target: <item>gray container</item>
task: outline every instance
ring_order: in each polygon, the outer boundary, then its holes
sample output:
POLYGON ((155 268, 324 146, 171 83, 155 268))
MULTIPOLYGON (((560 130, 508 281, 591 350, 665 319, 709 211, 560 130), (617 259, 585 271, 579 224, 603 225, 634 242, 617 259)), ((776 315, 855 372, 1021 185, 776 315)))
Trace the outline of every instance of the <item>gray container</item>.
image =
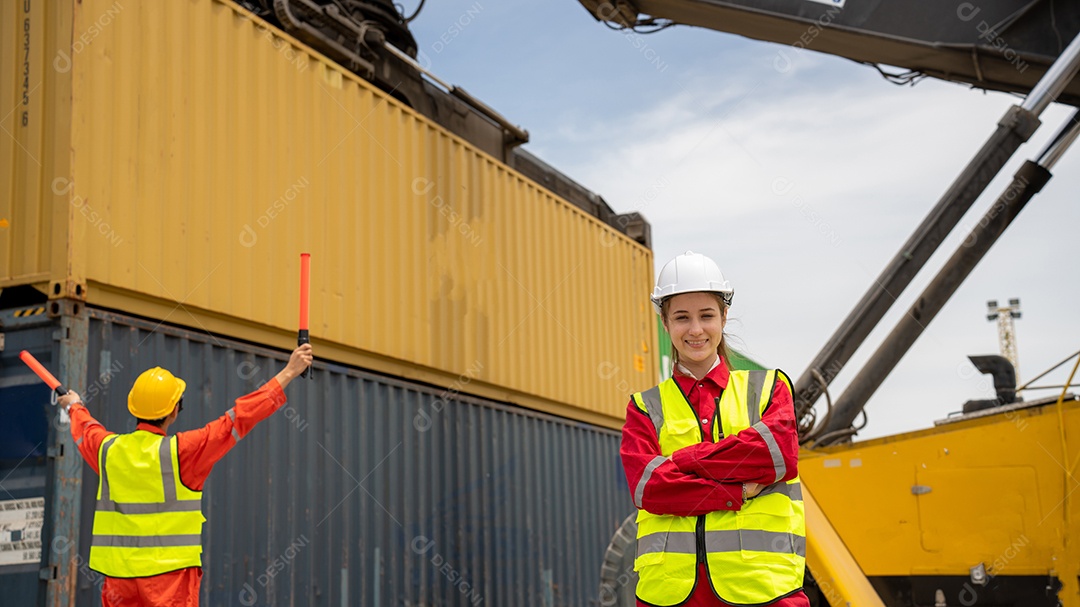
MULTIPOLYGON (((290 402, 241 441, 214 469, 204 493, 203 605, 597 605, 604 550, 631 507, 619 461, 617 432, 467 396, 467 376, 451 391, 318 360, 312 381, 297 379, 286 390, 290 402)), ((183 410, 173 430, 197 428, 229 409, 234 398, 255 389, 282 368, 288 353, 105 311, 74 308, 85 320, 86 386, 76 384, 93 415, 112 432, 130 432, 136 423, 126 410, 126 393, 139 373, 157 364, 188 381, 183 410)), ((101 578, 86 567, 97 475, 83 463, 75 574, 49 573, 48 562, 64 563, 74 545, 61 533, 68 510, 46 503, 42 564, 0 567, 0 595, 26 606, 44 600, 46 583, 75 583, 76 606, 99 605, 101 578), (53 582, 37 582, 41 569, 53 582)), ((28 349, 53 369, 62 368, 62 349, 59 317, 39 326, 4 327, 7 344, 0 360, 2 410, 22 410, 27 443, 44 442, 49 426, 67 432, 49 403, 49 389, 33 381, 17 359, 18 349, 28 349)), ((64 492, 49 474, 51 460, 40 445, 21 462, 4 460, 0 473, 20 480, 18 497, 53 496, 64 492)))

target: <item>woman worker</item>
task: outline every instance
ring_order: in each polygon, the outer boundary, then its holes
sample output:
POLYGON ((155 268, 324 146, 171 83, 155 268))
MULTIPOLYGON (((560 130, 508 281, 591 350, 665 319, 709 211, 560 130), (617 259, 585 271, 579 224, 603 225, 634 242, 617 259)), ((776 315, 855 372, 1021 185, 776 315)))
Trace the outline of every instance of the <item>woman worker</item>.
POLYGON ((798 439, 790 379, 779 370, 732 371, 723 331, 733 292, 716 263, 704 255, 687 252, 664 265, 651 299, 672 340, 674 360, 673 376, 652 389, 632 395, 623 429, 621 455, 634 503, 639 510, 635 567, 639 577, 636 593, 638 606, 769 605, 787 607, 809 607, 809 602, 802 589, 805 560, 805 528, 801 488, 797 474, 798 439))

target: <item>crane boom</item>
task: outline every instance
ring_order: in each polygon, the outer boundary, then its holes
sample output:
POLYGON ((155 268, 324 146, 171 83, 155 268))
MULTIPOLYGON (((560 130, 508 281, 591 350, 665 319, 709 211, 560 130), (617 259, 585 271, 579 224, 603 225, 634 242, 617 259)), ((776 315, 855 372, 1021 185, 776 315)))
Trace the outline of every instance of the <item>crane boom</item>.
MULTIPOLYGON (((1039 0, 981 0, 976 3, 953 0, 919 0, 856 2, 841 0, 579 0, 596 19, 622 27, 653 27, 670 23, 696 26, 791 46, 778 52, 774 67, 785 72, 798 50, 809 49, 877 66, 895 66, 908 70, 907 74, 887 74, 906 81, 923 75, 972 85, 977 88, 1027 94, 1069 42, 1080 32, 1080 3, 1039 0)), ((1080 79, 1072 79, 1057 101, 1080 106, 1080 79)))

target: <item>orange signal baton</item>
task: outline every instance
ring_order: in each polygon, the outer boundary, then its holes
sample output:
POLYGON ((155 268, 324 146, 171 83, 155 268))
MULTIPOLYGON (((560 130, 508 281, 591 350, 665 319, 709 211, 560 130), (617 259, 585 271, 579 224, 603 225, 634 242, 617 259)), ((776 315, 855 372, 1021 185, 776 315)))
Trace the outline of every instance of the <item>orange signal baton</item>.
MULTIPOLYGON (((301 253, 300 292, 299 319, 299 325, 297 345, 299 346, 310 342, 308 322, 309 312, 310 261, 310 253, 301 253)), ((312 379, 310 367, 301 374, 301 377, 306 377, 312 379)))
POLYGON ((60 396, 67 394, 67 389, 32 355, 28 351, 24 350, 20 352, 19 357, 36 375, 60 396))

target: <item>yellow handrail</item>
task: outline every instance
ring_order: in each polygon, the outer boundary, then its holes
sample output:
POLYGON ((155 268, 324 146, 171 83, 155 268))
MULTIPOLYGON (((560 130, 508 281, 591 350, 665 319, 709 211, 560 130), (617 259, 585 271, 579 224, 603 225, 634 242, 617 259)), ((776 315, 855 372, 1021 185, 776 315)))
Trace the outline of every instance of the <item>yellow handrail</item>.
POLYGON ((832 607, 885 607, 856 561, 814 498, 804 478, 802 485, 807 531, 807 565, 825 598, 832 607))

